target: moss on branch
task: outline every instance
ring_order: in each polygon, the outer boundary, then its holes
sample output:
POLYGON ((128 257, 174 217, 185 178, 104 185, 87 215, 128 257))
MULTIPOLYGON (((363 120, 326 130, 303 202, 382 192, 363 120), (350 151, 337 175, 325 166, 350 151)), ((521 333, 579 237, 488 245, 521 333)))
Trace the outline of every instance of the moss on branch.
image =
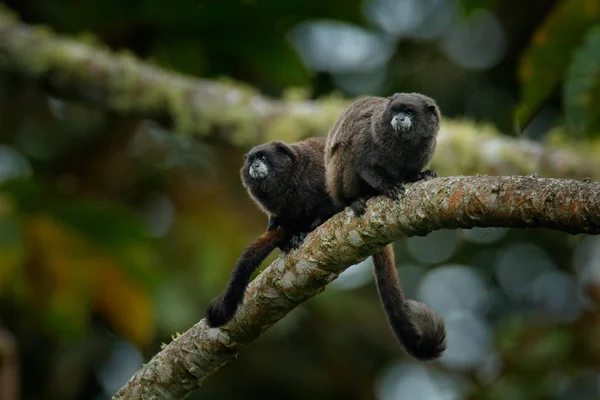
MULTIPOLYGON (((241 146, 253 145, 276 138, 292 142, 309 136, 324 135, 349 103, 336 95, 313 101, 291 96, 281 100, 269 98, 258 93, 255 89, 238 83, 204 80, 165 70, 138 59, 129 52, 113 52, 103 47, 54 34, 49 29, 29 26, 20 22, 5 11, 0 11, 0 69, 19 74, 37 82, 50 93, 70 98, 81 99, 120 115, 152 119, 172 128, 179 133, 202 138, 214 137, 221 141, 241 146)), ((530 141, 507 138, 489 127, 446 119, 442 125, 438 147, 433 162, 434 167, 445 174, 528 174, 536 172, 545 176, 582 178, 586 176, 600 179, 600 145, 573 145, 571 150, 557 150, 564 147, 564 143, 554 146, 530 141)))

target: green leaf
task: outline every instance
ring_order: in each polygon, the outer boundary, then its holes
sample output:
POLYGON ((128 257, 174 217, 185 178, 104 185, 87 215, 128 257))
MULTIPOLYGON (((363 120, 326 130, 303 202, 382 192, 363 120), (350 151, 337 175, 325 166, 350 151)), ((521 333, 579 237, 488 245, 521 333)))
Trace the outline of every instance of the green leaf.
POLYGON ((590 31, 583 46, 578 49, 569 68, 566 82, 563 88, 565 110, 568 128, 571 132, 581 134, 600 130, 598 125, 594 126, 594 122, 598 122, 600 112, 600 25, 596 25, 590 31))
POLYGON ((518 72, 521 85, 521 102, 516 111, 515 117, 518 124, 523 127, 527 125, 535 115, 541 106, 553 93, 564 78, 574 52, 580 45, 590 27, 600 22, 600 5, 597 0, 562 0, 551 12, 534 35, 529 47, 523 54, 518 72))

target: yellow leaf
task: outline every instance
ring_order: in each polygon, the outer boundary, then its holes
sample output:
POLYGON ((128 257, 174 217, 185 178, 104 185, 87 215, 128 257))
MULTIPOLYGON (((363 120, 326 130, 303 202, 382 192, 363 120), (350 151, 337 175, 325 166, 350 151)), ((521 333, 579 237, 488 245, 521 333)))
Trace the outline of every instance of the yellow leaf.
MULTIPOLYGON (((38 301, 47 302, 49 312, 63 324, 72 316, 74 327, 82 326, 92 307, 96 309, 112 326, 121 336, 141 346, 148 345, 154 334, 155 325, 153 309, 150 300, 142 288, 134 283, 128 275, 123 272, 117 261, 99 246, 91 242, 84 236, 48 216, 37 216, 30 217, 27 224, 29 242, 36 257, 35 264, 29 268, 36 268, 30 273, 38 301)), ((65 327, 60 326, 60 331, 69 332, 65 327)))
POLYGON ((106 266, 98 272, 95 282, 96 286, 95 292, 94 305, 122 336, 140 346, 147 346, 154 336, 155 326, 153 308, 149 297, 122 272, 117 266, 106 266))

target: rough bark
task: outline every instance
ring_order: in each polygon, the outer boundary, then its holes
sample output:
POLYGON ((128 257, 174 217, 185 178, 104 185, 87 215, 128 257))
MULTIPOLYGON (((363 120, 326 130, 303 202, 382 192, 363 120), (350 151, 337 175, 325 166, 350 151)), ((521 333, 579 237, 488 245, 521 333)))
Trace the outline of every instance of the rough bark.
MULTIPOLYGON (((238 84, 204 80, 164 70, 139 60, 127 52, 116 53, 104 48, 54 34, 47 29, 37 28, 21 23, 0 8, 0 69, 21 75, 37 82, 50 93, 83 100, 123 116, 133 116, 156 120, 180 133, 206 138, 215 137, 222 142, 237 145, 255 145, 275 138, 290 141, 316 135, 324 135, 350 102, 333 97, 314 101, 302 100, 275 100, 261 95, 254 89, 238 84)), ((545 176, 582 178, 586 176, 600 179, 600 153, 592 148, 579 145, 574 151, 558 150, 550 146, 526 140, 515 140, 499 134, 488 127, 445 119, 439 138, 439 144, 433 162, 435 168, 448 174, 529 174, 535 172, 545 176)))
POLYGON ((394 201, 381 197, 369 200, 366 214, 358 219, 347 210, 336 215, 308 236, 298 250, 279 257, 252 282, 247 291, 244 303, 232 321, 223 328, 209 329, 204 319, 175 339, 135 374, 112 399, 182 399, 200 385, 204 379, 234 357, 296 306, 319 293, 346 268, 372 254, 387 244, 404 236, 423 235, 437 229, 484 227, 545 228, 573 233, 600 234, 600 183, 583 180, 540 179, 534 176, 512 177, 473 176, 440 178, 408 185, 404 199, 394 201))

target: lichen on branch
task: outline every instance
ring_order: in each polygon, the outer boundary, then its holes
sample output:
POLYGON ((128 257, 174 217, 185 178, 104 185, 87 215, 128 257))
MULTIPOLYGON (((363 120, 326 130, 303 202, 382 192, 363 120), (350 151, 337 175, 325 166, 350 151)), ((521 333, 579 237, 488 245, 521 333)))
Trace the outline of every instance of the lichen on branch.
POLYGON ((112 399, 182 399, 201 384, 203 380, 262 335, 267 329, 298 305, 319 293, 346 268, 374 253, 387 244, 406 236, 422 235, 435 230, 480 227, 547 228, 572 233, 600 234, 600 183, 583 180, 540 179, 534 176, 461 176, 435 179, 406 185, 407 190, 403 199, 394 201, 380 196, 368 201, 367 213, 358 219, 348 210, 339 213, 308 235, 298 250, 280 256, 250 284, 243 304, 232 321, 223 327, 210 329, 203 319, 155 355, 112 399))
MULTIPOLYGON (((262 95, 249 86, 238 83, 200 79, 165 70, 138 59, 128 51, 115 53, 106 48, 52 33, 49 29, 27 26, 0 9, 0 70, 9 71, 40 83, 40 87, 54 95, 82 100, 120 115, 156 120, 180 134, 191 135, 198 138, 216 138, 222 142, 242 146, 255 145, 273 139, 279 139, 290 142, 317 135, 324 135, 351 101, 333 96, 312 101, 300 98, 274 99, 262 95)), ((432 166, 448 174, 528 174, 536 172, 545 176, 582 178, 587 176, 600 180, 600 146, 579 145, 570 151, 528 140, 508 138, 489 127, 444 118, 432 166)))

